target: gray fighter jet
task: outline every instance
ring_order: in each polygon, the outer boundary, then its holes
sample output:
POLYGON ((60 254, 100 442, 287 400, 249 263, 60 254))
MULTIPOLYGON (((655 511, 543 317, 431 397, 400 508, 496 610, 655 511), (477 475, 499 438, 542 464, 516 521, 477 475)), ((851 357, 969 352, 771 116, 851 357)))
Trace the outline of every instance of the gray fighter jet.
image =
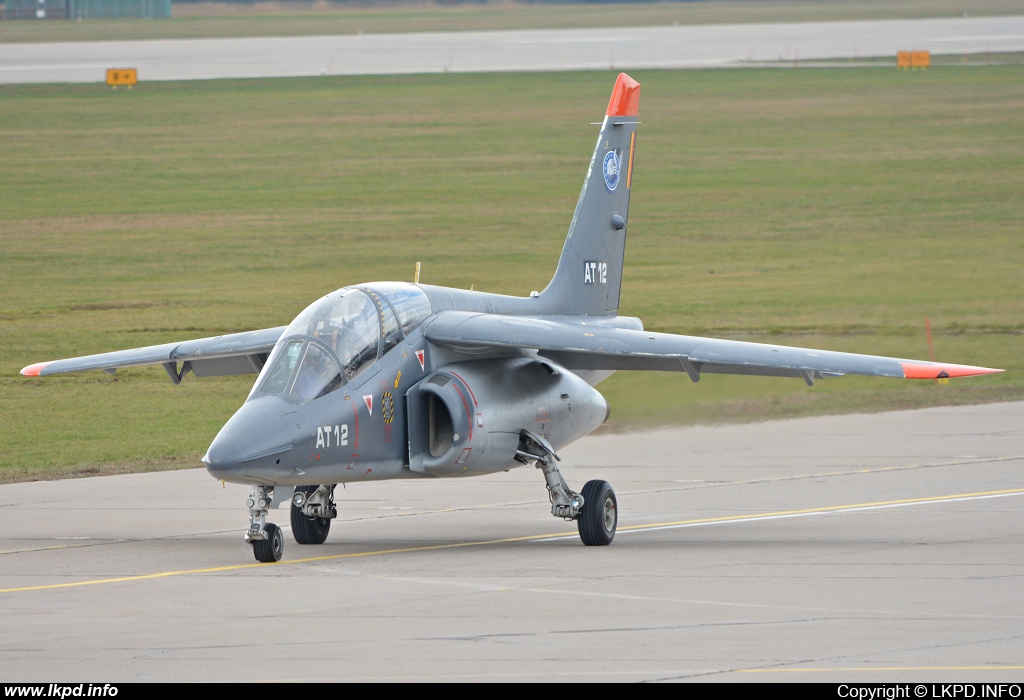
POLYGON ((22 370, 24 376, 46 376, 84 370, 113 371, 138 365, 161 364, 176 385, 190 372, 199 377, 253 373, 259 375, 245 403, 218 433, 202 460, 212 477, 251 485, 247 538, 258 561, 278 561, 283 553, 283 534, 267 517, 276 493, 290 500, 292 533, 299 544, 323 544, 336 513, 335 485, 368 480, 476 476, 532 464, 543 472, 554 516, 576 521, 584 545, 608 545, 618 525, 616 495, 607 481, 588 481, 579 493, 568 486, 557 468, 558 450, 592 432, 608 418, 608 404, 594 386, 617 369, 686 372, 694 383, 707 373, 793 377, 812 385, 816 379, 850 374, 919 379, 976 375, 999 371, 986 368, 648 332, 639 319, 618 315, 640 92, 640 84, 621 73, 615 85, 554 276, 544 291, 521 298, 402 282, 381 282, 345 287, 312 303, 287 326, 36 364, 22 370))

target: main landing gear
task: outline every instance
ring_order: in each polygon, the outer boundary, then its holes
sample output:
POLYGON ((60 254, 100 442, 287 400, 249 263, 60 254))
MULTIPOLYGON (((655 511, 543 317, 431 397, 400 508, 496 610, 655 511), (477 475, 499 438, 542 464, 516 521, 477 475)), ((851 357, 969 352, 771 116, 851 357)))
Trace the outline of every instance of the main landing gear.
POLYGON ((554 463, 560 459, 545 439, 523 430, 516 459, 524 463, 534 461, 536 467, 542 470, 546 481, 553 516, 576 521, 581 541, 588 546, 604 546, 610 544, 614 538, 617 525, 617 501, 613 488, 604 480, 591 480, 585 484, 581 493, 572 492, 554 463))
POLYGON ((290 510, 290 519, 293 535, 297 543, 313 545, 323 544, 326 540, 330 529, 331 520, 337 517, 337 511, 334 500, 334 485, 296 486, 290 510))
MULTIPOLYGON (((294 538, 300 544, 322 544, 328 536, 331 519, 338 517, 333 497, 335 485, 296 486, 291 502, 290 520, 294 538)), ((253 489, 247 501, 250 513, 250 525, 244 540, 252 546, 255 559, 261 562, 279 562, 283 554, 284 538, 281 529, 273 523, 267 523, 266 518, 273 501, 274 490, 272 486, 256 485, 253 489)))

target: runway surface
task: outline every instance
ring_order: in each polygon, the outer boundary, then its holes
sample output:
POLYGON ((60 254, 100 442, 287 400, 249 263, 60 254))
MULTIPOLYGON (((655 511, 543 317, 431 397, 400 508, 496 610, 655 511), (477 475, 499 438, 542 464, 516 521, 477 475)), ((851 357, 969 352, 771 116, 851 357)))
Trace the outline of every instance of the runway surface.
MULTIPOLYGON (((564 451, 563 474, 576 489, 594 477, 610 480, 619 494, 620 531, 609 548, 584 548, 570 524, 550 517, 542 476, 532 467, 484 478, 360 484, 338 492, 340 516, 324 546, 299 546, 289 537, 281 564, 256 564, 241 537, 247 522, 246 487, 218 484, 200 470, 0 486, 0 663, 5 681, 473 681, 943 681, 1020 682, 1024 670, 1024 402, 591 437, 564 451)), ((287 525, 287 511, 277 510, 270 519, 287 525)))
POLYGON ((332 75, 565 70, 614 70, 726 66, 765 61, 893 56, 900 50, 929 50, 936 54, 1024 51, 1024 16, 1000 17, 648 27, 593 29, 401 34, 21 44, 0 44, 0 83, 104 82, 106 68, 137 67, 140 81, 332 75))

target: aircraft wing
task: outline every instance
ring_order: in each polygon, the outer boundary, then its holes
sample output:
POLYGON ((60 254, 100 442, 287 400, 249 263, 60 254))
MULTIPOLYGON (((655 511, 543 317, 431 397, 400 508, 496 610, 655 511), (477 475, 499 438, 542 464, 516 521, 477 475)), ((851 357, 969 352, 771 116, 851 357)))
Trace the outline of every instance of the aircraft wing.
POLYGON ((695 383, 703 373, 798 377, 811 386, 816 378, 849 374, 918 379, 970 376, 1004 371, 980 367, 698 337, 607 327, 598 319, 539 317, 517 317, 454 311, 440 312, 423 331, 430 342, 459 347, 487 347, 532 349, 570 370, 648 370, 685 371, 695 383))
POLYGON ((103 370, 111 374, 119 368, 155 364, 162 364, 176 385, 190 370, 197 376, 214 376, 258 373, 286 327, 280 327, 152 346, 33 364, 20 371, 23 376, 46 376, 88 370, 103 370))

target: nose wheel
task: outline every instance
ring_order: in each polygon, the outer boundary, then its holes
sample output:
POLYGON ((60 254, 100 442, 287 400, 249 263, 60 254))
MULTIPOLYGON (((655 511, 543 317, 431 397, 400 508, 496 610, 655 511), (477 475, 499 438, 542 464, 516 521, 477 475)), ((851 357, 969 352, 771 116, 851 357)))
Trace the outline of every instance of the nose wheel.
POLYGON ((253 553, 257 561, 264 562, 279 562, 283 555, 284 539, 281 529, 273 523, 266 523, 265 528, 267 539, 263 540, 256 540, 252 541, 253 553))
POLYGON ((283 554, 284 540, 282 531, 275 524, 266 522, 268 511, 273 502, 274 490, 272 486, 257 485, 253 487, 247 502, 250 513, 250 525, 245 537, 245 541, 252 545, 254 557, 261 562, 279 562, 283 554))

